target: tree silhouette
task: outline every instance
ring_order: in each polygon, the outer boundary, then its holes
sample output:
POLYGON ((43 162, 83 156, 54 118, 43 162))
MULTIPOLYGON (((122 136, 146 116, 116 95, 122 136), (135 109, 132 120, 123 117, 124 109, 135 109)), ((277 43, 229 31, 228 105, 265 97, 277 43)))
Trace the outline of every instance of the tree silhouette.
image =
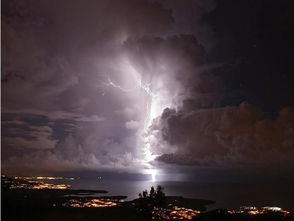
POLYGON ((152 186, 149 192, 149 194, 147 190, 145 190, 141 193, 139 193, 139 204, 138 202, 139 211, 146 215, 151 215, 153 210, 156 208, 161 208, 166 207, 166 199, 165 194, 163 191, 163 186, 162 188, 159 184, 156 189, 152 186))

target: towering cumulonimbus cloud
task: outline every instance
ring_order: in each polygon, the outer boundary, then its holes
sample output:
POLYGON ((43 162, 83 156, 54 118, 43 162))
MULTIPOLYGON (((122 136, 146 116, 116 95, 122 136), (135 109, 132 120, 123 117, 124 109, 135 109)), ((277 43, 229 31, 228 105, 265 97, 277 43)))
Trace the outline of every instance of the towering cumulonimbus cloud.
POLYGON ((149 128, 153 120, 159 117, 165 108, 176 108, 188 95, 193 83, 200 75, 199 67, 204 63, 204 49, 193 36, 170 32, 177 25, 171 7, 147 0, 109 1, 91 1, 87 2, 76 0, 70 4, 66 1, 41 2, 32 0, 25 1, 4 1, 2 27, 5 31, 3 38, 3 63, 2 88, 4 92, 3 107, 3 137, 2 141, 3 167, 6 171, 67 170, 83 168, 102 170, 142 168, 142 162, 149 161, 162 152, 153 147, 155 136, 151 136, 149 128))
MULTIPOLYGON (((210 79, 207 73, 209 66, 205 64, 204 56, 205 52, 203 46, 191 35, 179 35, 162 38, 157 37, 131 38, 126 41, 125 46, 126 55, 135 72, 140 76, 140 80, 144 86, 146 91, 149 96, 148 106, 145 113, 142 109, 146 121, 144 125, 145 139, 142 145, 148 148, 150 154, 155 156, 163 150, 170 151, 173 149, 168 145, 157 143, 157 135, 153 134, 154 130, 150 129, 154 126, 154 123, 160 116, 165 108, 172 108, 176 109, 182 106, 184 101, 189 99, 199 102, 201 95, 195 91, 199 85, 203 84, 205 78, 210 79), (198 97, 192 97, 197 94, 198 97)), ((213 93, 219 92, 210 89, 206 89, 210 94, 205 93, 206 98, 211 99, 213 93)), ((206 85, 210 88, 214 86, 206 85)), ((155 133, 161 133, 161 130, 155 133)), ((206 103, 212 102, 207 100, 206 103)), ((154 157, 149 158, 154 160, 154 157)))
POLYGON ((173 22, 170 10, 157 3, 148 1, 91 1, 87 2, 76 0, 69 3, 65 1, 50 1, 42 2, 40 1, 3 1, 3 12, 2 27, 5 31, 3 38, 3 55, 2 87, 3 93, 3 137, 2 142, 3 166, 7 171, 58 170, 66 170, 82 168, 95 169, 115 169, 134 168, 133 165, 140 167, 141 151, 137 146, 138 138, 138 131, 141 127, 144 115, 143 110, 148 97, 139 85, 138 79, 139 75, 133 76, 134 71, 127 58, 124 44, 129 37, 156 36, 164 35, 173 22))
POLYGON ((220 102, 224 93, 224 86, 220 77, 211 74, 211 69, 216 66, 206 61, 204 44, 212 35, 211 28, 201 21, 201 16, 215 7, 214 1, 181 1, 115 0, 89 1, 75 0, 70 2, 63 0, 44 1, 30 0, 20 1, 10 0, 3 2, 2 30, 4 29, 2 84, 3 95, 2 106, 3 124, 2 145, 3 169, 9 172, 48 171, 58 171, 88 169, 99 170, 143 170, 158 163, 163 167, 170 165, 209 166, 246 165, 258 162, 262 165, 267 165, 267 159, 285 161, 290 160, 293 155, 293 111, 290 107, 283 109, 275 120, 269 119, 257 108, 242 102, 240 106, 220 107, 220 102), (189 13, 184 17, 187 8, 189 13))

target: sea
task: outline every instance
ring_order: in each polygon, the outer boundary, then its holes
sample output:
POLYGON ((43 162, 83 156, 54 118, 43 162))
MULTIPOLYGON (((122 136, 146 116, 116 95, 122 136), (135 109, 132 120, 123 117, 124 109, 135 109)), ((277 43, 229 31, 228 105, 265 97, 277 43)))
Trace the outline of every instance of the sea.
POLYGON ((206 207, 209 210, 220 208, 237 208, 241 206, 277 206, 285 209, 294 210, 294 185, 286 182, 264 183, 211 183, 189 182, 174 181, 162 182, 156 182, 149 180, 120 180, 104 179, 99 177, 97 178, 78 178, 74 180, 62 180, 62 183, 70 184, 72 189, 105 190, 109 192, 100 196, 117 195, 127 196, 127 200, 131 200, 138 198, 138 194, 144 190, 149 190, 151 186, 161 185, 164 189, 165 195, 174 196, 182 196, 188 198, 194 198, 211 200, 216 202, 206 207))

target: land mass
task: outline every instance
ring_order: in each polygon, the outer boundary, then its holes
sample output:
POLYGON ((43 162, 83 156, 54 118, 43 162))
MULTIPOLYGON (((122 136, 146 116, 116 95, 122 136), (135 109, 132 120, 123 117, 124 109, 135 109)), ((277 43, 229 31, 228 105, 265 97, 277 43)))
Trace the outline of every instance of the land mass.
POLYGON ((294 221, 293 213, 288 211, 280 210, 282 208, 244 208, 241 210, 232 210, 220 209, 206 212, 206 206, 215 203, 210 200, 186 198, 179 196, 163 196, 165 206, 161 208, 153 205, 156 200, 155 196, 157 192, 142 194, 140 198, 131 201, 127 201, 127 196, 108 196, 102 195, 108 192, 104 190, 84 190, 58 189, 51 189, 55 186, 45 186, 44 182, 30 183, 27 181, 8 179, 6 177, 2 180, 1 191, 2 209, 1 220, 8 221, 52 221, 80 221, 103 220, 108 221, 115 220, 120 221, 127 220, 125 221, 174 220, 194 220, 203 221, 208 220, 251 221, 260 220, 269 221, 273 220, 278 221, 294 221), (46 189, 35 189, 34 185, 38 186, 43 185, 46 189), (145 208, 151 208, 151 211, 147 209, 145 208))

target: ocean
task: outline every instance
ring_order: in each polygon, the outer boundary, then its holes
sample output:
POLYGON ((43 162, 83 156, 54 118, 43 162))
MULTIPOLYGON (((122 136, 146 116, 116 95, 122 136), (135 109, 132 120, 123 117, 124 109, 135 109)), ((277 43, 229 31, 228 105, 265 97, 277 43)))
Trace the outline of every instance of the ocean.
POLYGON ((164 187, 164 191, 166 195, 181 196, 189 198, 200 198, 214 201, 215 203, 209 206, 208 209, 225 208, 235 208, 246 205, 261 206, 276 206, 292 210, 294 209, 294 188, 292 184, 286 183, 210 183, 188 182, 154 182, 142 180, 129 181, 125 180, 117 180, 93 178, 89 179, 83 178, 72 180, 62 180, 63 183, 70 184, 72 189, 108 190, 108 194, 100 194, 105 196, 110 195, 120 195, 127 196, 127 200, 132 200, 138 197, 139 193, 146 189, 149 190, 151 186, 160 185, 164 187))

